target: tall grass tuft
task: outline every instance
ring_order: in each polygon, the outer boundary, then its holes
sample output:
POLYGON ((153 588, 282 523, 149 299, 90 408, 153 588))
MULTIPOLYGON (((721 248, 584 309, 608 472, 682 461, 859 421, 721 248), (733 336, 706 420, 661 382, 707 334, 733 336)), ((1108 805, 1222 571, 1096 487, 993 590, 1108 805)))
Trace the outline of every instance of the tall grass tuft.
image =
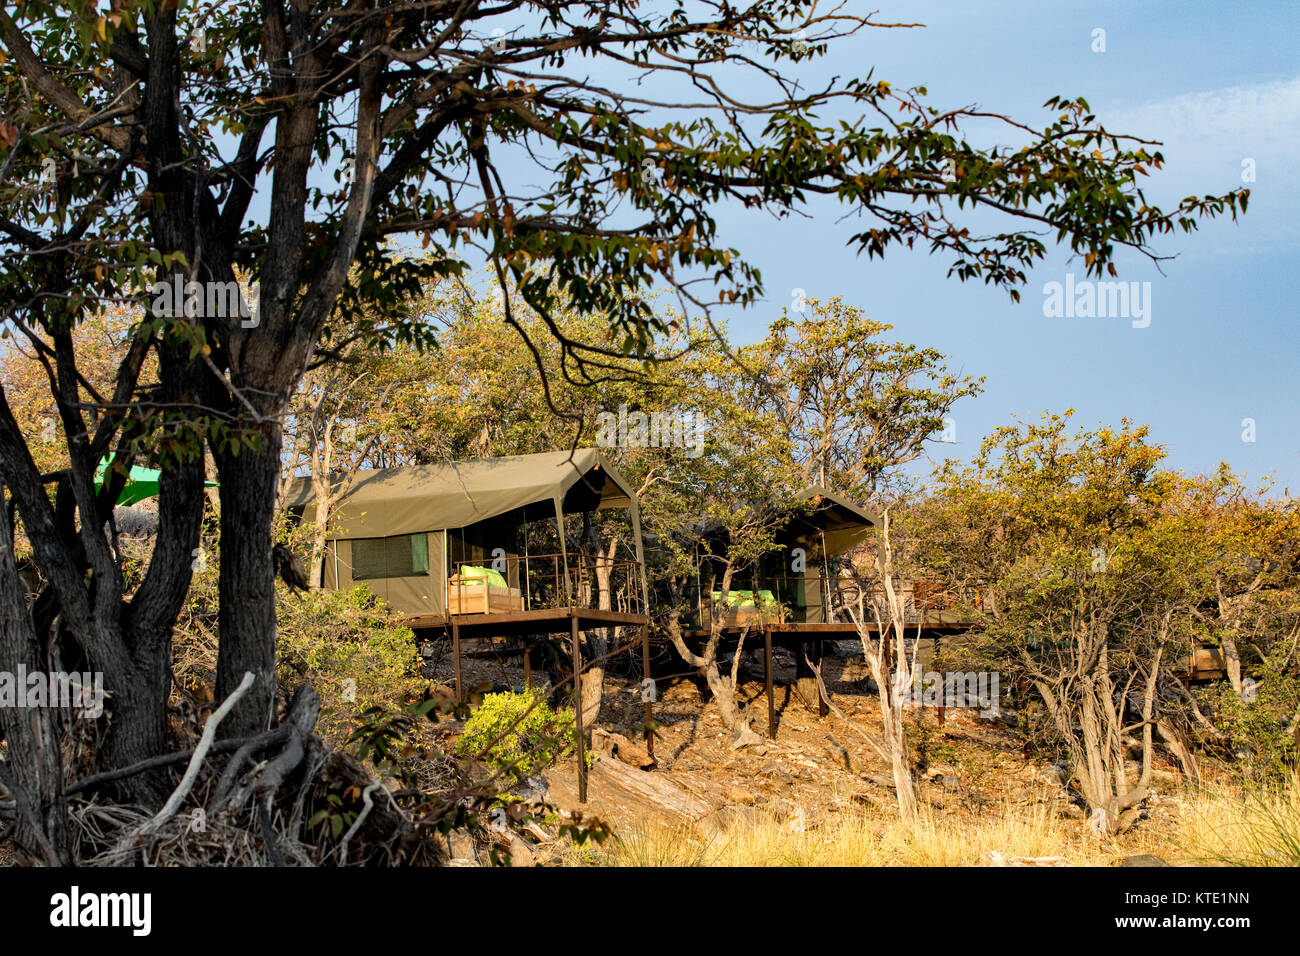
POLYGON ((1204 790, 1197 794, 1183 823, 1180 842, 1184 851, 1192 861, 1205 864, 1240 866, 1300 866, 1300 777, 1293 776, 1287 783, 1268 786, 1247 785, 1237 789, 1204 790))
POLYGON ((1112 844, 1098 844, 1077 821, 1061 820, 1045 805, 1014 810, 1003 806, 978 819, 941 815, 924 809, 911 828, 887 814, 855 809, 836 814, 821 825, 795 833, 788 821, 759 812, 717 827, 704 823, 676 828, 651 827, 626 832, 607 843, 589 862, 611 866, 949 866, 978 865, 986 850, 1022 857, 1064 857, 1070 865, 1112 865, 1125 853, 1112 844))

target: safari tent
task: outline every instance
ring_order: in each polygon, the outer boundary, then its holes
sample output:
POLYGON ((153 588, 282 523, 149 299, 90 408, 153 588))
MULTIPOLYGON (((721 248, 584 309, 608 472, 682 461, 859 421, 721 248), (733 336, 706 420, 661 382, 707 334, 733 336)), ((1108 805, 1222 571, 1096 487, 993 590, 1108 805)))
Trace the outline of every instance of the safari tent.
MULTIPOLYGON (((561 607, 597 607, 601 596, 587 556, 572 552, 559 528, 565 516, 615 508, 629 511, 632 530, 631 554, 606 562, 609 609, 645 612, 640 518, 635 495, 617 471, 596 449, 582 449, 357 472, 330 522, 321 586, 339 590, 363 581, 415 625, 435 625, 461 614, 505 614, 561 607)), ((288 487, 284 506, 307 522, 313 521, 315 502, 309 479, 299 478, 288 487)))
MULTIPOLYGON (((716 606, 728 626, 783 624, 824 624, 833 620, 833 595, 836 582, 827 574, 828 563, 868 540, 878 526, 872 515, 843 497, 821 487, 807 487, 793 497, 800 504, 775 536, 776 546, 744 577, 734 578, 723 608, 719 581, 702 578, 697 582, 696 623, 702 629, 707 629, 716 606)), ((704 535, 700 545, 718 550, 726 548, 726 542, 704 535)))

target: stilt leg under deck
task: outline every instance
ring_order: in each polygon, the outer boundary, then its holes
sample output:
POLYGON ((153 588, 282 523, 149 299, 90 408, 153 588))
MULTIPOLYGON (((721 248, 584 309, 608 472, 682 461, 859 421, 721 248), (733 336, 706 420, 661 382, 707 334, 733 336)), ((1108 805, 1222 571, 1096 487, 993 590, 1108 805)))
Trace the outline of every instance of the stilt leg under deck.
POLYGON ((526 689, 531 691, 532 687, 531 647, 525 643, 523 654, 523 663, 526 689))
POLYGON ((655 695, 655 688, 651 672, 651 664, 650 649, 648 637, 648 625, 642 625, 641 632, 641 637, 643 661, 643 679, 648 680, 649 684, 643 686, 645 737, 647 751, 650 758, 654 760, 654 735, 652 730, 653 708, 653 699, 655 695))
POLYGON ((772 657, 772 638, 770 628, 764 628, 765 650, 765 687, 768 709, 768 737, 774 740, 776 735, 775 724, 775 714, 773 688, 772 657))
POLYGON ((463 703, 461 645, 460 641, 459 626, 453 621, 451 628, 452 632, 452 644, 454 664, 454 682, 455 700, 457 704, 463 703))
POLYGON ((578 620, 575 613, 571 618, 571 640, 575 709, 575 719, 577 763, 578 794, 579 802, 586 804, 587 796, 587 769, 585 757, 586 751, 585 731, 583 720, 583 704, 580 674, 582 669, 578 620))

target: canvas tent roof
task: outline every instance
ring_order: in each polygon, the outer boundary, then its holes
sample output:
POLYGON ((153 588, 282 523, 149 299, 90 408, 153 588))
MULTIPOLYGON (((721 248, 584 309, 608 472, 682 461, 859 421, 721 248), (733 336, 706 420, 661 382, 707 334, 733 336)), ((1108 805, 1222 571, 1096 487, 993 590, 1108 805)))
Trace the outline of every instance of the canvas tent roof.
MULTIPOLYGON (((464 527, 506 515, 529 521, 554 516, 553 502, 562 499, 566 511, 583 511, 614 507, 633 508, 635 499, 625 481, 595 448, 364 471, 353 476, 352 486, 338 509, 333 525, 340 530, 330 537, 355 538, 389 536, 464 527)), ((309 478, 298 478, 289 484, 283 507, 302 511, 304 521, 311 521, 315 506, 309 478)))
POLYGON ((812 544, 819 544, 817 538, 824 536, 827 552, 832 556, 842 554, 865 541, 880 524, 878 518, 845 498, 820 486, 810 486, 797 493, 797 499, 813 502, 815 506, 812 511, 800 511, 792 518, 789 528, 795 540, 802 540, 812 544))

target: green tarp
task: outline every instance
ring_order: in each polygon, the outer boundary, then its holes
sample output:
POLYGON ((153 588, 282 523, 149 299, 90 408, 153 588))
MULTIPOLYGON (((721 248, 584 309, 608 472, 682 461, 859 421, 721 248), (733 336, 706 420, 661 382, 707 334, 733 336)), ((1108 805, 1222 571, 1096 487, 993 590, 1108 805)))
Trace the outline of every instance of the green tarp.
MULTIPOLYGON (((132 465, 129 472, 128 480, 115 503, 120 506, 132 505, 147 498, 156 496, 159 492, 160 471, 132 465)), ((95 488, 98 492, 102 486, 104 475, 111 461, 108 457, 100 462, 95 475, 95 488)), ((214 481, 205 481, 205 487, 214 487, 218 484, 214 481)))

